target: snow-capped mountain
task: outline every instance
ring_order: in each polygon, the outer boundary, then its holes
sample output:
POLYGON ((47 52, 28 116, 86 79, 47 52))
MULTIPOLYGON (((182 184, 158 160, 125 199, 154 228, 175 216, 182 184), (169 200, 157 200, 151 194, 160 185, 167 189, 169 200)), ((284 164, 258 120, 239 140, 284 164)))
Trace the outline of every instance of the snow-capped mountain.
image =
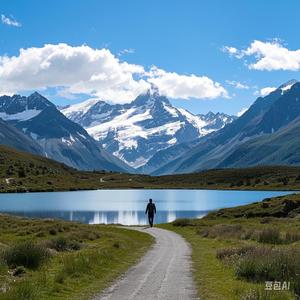
POLYGON ((139 96, 130 103, 122 105, 112 105, 100 100, 91 99, 85 102, 67 107, 61 110, 64 115, 73 121, 78 123, 86 129, 88 133, 104 147, 108 152, 112 153, 128 164, 132 167, 137 169, 143 166, 159 151, 174 145, 194 140, 209 133, 220 129, 235 119, 236 117, 218 113, 216 114, 210 112, 206 115, 195 115, 184 109, 180 108, 175 108, 166 97, 162 96, 155 90, 150 90, 146 93, 139 96))
POLYGON ((27 97, 17 95, 0 97, 0 118, 11 125, 18 129, 30 138, 32 142, 39 145, 42 150, 42 154, 47 157, 64 163, 75 168, 87 170, 99 170, 103 169, 117 171, 132 171, 127 165, 112 155, 106 152, 103 148, 99 147, 98 143, 78 124, 68 119, 57 109, 55 105, 37 92, 27 97))
MULTIPOLYGON (((177 173, 186 173, 195 172, 207 169, 236 167, 235 168, 259 165, 300 165, 300 141, 299 137, 300 119, 300 82, 293 80, 282 85, 264 97, 259 97, 242 116, 230 124, 218 131, 201 138, 192 148, 188 147, 178 156, 169 161, 165 159, 165 165, 160 168, 155 170, 152 174, 159 175, 177 173)), ((166 158, 168 153, 164 153, 166 158)), ((169 152, 174 149, 170 148, 169 152)))

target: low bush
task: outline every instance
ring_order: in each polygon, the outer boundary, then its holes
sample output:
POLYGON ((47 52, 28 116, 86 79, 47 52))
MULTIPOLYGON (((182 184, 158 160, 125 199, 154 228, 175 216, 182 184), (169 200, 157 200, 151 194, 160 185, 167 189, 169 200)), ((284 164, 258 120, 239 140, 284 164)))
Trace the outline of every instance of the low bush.
POLYGON ((190 226, 192 225, 192 219, 186 218, 178 218, 180 219, 175 219, 177 220, 173 221, 172 225, 173 223, 173 226, 181 227, 190 226))
POLYGON ((275 244, 279 244, 283 243, 283 241, 281 237, 280 232, 278 229, 274 228, 267 228, 265 229, 264 229, 259 233, 258 242, 262 243, 275 244))
POLYGON ((299 241, 300 241, 300 232, 292 231, 288 231, 285 236, 285 242, 288 243, 293 243, 299 241))
POLYGON ((216 238, 240 238, 244 232, 242 225, 238 224, 218 224, 213 226, 202 231, 202 235, 203 237, 216 238))
POLYGON ((243 246, 245 247, 235 248, 226 248, 217 250, 217 252, 216 257, 221 260, 223 260, 232 256, 236 256, 235 255, 239 256, 239 257, 244 255, 249 252, 254 250, 255 247, 253 246, 243 246))
POLYGON ((81 245, 79 242, 72 240, 71 241, 67 239, 64 237, 58 237, 54 239, 53 238, 50 242, 49 240, 49 248, 53 249, 60 252, 65 251, 75 250, 79 250, 81 249, 81 245))
POLYGON ((249 251, 240 259, 235 268, 235 273, 238 278, 256 282, 275 281, 288 281, 291 283, 291 287, 296 295, 300 296, 300 249, 294 248, 282 248, 260 247, 256 247, 249 251))
POLYGON ((51 256, 49 252, 45 247, 34 243, 30 241, 26 241, 6 248, 3 252, 3 259, 9 267, 15 268, 19 266, 23 266, 30 269, 36 269, 51 256))

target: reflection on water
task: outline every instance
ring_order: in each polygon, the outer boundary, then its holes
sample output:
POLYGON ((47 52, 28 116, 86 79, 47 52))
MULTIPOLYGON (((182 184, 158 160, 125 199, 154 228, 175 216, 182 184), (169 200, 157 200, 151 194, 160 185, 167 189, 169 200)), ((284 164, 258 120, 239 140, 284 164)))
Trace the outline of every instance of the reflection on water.
POLYGON ((58 218, 92 224, 109 223, 117 223, 127 225, 143 225, 147 223, 147 219, 144 213, 147 202, 149 198, 153 198, 157 208, 157 214, 155 218, 155 223, 161 223, 170 222, 178 218, 199 218, 205 215, 210 211, 225 207, 230 207, 247 204, 253 202, 262 200, 265 198, 288 194, 288 192, 256 191, 187 190, 97 190, 95 191, 61 192, 43 193, 7 194, 0 194, 0 212, 9 213, 24 216, 46 218, 58 218))
MULTIPOLYGON (((42 211, 26 212, 11 211, 3 213, 8 213, 20 216, 23 216, 35 218, 57 218, 66 220, 75 221, 91 224, 112 224, 135 225, 143 225, 147 224, 147 217, 143 211, 69 211, 62 212, 52 211, 42 211)), ((207 214, 207 211, 158 211, 155 217, 155 223, 162 223, 171 222, 178 218, 200 218, 207 214)))

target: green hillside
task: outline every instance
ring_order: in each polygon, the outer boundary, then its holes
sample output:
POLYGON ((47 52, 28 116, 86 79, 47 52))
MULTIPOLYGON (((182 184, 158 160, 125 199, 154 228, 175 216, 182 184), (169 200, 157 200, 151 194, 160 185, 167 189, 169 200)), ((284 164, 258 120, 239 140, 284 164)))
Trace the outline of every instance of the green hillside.
POLYGON ((269 166, 265 167, 257 167, 241 169, 226 169, 210 170, 197 173, 165 176, 154 176, 105 172, 85 172, 76 170, 65 165, 49 159, 16 150, 15 149, 0 145, 0 192, 55 191, 90 189, 145 188, 178 188, 221 189, 258 189, 262 190, 275 189, 285 190, 292 189, 300 189, 300 167, 269 166))

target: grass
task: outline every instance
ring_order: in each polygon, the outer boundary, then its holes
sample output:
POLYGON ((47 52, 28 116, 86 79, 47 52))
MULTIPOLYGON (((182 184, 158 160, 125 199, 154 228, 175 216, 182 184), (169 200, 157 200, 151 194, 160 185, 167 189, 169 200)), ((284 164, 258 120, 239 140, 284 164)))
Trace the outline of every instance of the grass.
POLYGON ((189 189, 216 189, 239 190, 293 190, 300 189, 300 167, 274 166, 264 166, 241 169, 226 169, 210 170, 197 173, 165 176, 150 176, 144 175, 115 173, 102 171, 86 172, 76 170, 65 165, 49 159, 13 149, 6 146, 0 145, 0 193, 13 192, 71 191, 76 190, 103 189, 122 189, 137 188, 142 189, 146 188, 151 189, 178 189, 182 188, 189 189))
POLYGON ((116 278, 125 271, 141 257, 154 240, 148 235, 143 233, 105 225, 90 225, 64 221, 44 219, 32 219, 16 217, 5 215, 0 215, 0 300, 17 299, 42 299, 89 299, 106 287, 116 278))
POLYGON ((50 254, 49 250, 45 247, 41 245, 36 244, 29 240, 22 242, 6 247, 3 251, 2 256, 3 260, 9 268, 16 268, 21 266, 30 269, 37 269, 45 262, 50 258, 50 254))
POLYGON ((200 298, 206 300, 217 300, 222 299, 235 300, 257 300, 261 299, 278 300, 296 299, 296 295, 300 296, 300 241, 299 237, 300 231, 300 223, 298 205, 300 201, 300 195, 288 195, 267 200, 263 203, 268 203, 263 214, 262 203, 259 203, 222 210, 211 213, 203 219, 194 220, 180 219, 170 224, 163 224, 162 227, 179 233, 191 244, 192 250, 193 271, 196 285, 200 298), (290 282, 290 291, 265 291, 265 281, 285 281, 290 282))

